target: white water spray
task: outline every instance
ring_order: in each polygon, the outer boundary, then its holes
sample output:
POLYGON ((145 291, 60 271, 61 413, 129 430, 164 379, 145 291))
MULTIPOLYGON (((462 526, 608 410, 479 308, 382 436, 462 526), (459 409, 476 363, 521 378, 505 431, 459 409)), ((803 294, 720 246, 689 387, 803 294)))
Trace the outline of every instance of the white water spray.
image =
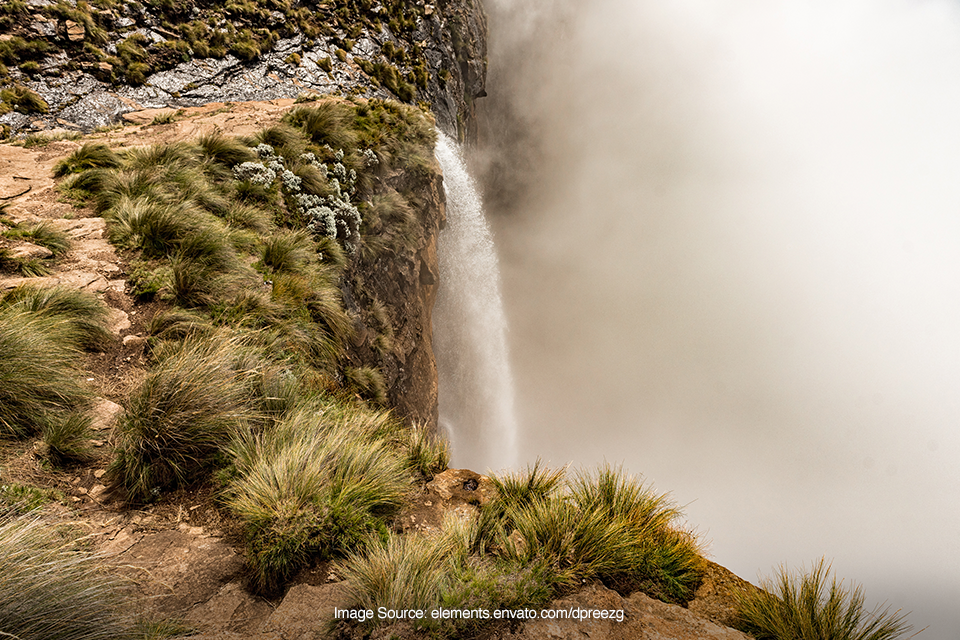
POLYGON ((447 222, 439 241, 438 253, 441 281, 434 316, 434 345, 439 373, 440 423, 451 443, 454 465, 482 470, 509 467, 515 463, 517 426, 514 410, 514 388, 506 340, 506 320, 502 304, 498 263, 491 233, 484 215, 481 199, 456 143, 440 132, 435 153, 444 173, 447 222))

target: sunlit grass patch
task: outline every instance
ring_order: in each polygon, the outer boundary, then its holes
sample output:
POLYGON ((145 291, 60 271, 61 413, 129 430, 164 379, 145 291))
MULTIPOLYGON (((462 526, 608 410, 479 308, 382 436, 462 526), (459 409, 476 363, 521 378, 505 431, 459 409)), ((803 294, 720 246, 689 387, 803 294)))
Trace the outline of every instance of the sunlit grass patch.
POLYGON ((369 536, 385 533, 385 519, 399 508, 410 486, 411 477, 401 459, 389 446, 384 437, 398 428, 388 414, 373 412, 329 399, 308 403, 287 413, 276 426, 258 433, 250 432, 241 435, 230 448, 237 474, 226 489, 226 504, 244 521, 248 540, 248 557, 256 585, 263 591, 273 591, 313 557, 327 557, 364 547, 369 536))
POLYGON ((112 339, 105 323, 108 312, 107 307, 93 295, 84 291, 63 286, 39 287, 28 285, 22 285, 4 293, 0 298, 0 308, 26 311, 63 321, 64 325, 61 329, 61 335, 66 335, 75 346, 92 349, 102 347, 112 339))
POLYGON ((125 490, 132 501, 146 501, 158 495, 159 491, 196 482, 208 468, 213 458, 238 430, 257 417, 250 405, 248 390, 249 378, 257 376, 256 360, 246 362, 241 353, 246 347, 238 340, 225 336, 187 338, 182 344, 171 344, 157 351, 158 362, 130 397, 116 428, 117 457, 110 469, 111 479, 125 490))
POLYGON ((81 550, 50 523, 28 516, 15 517, 0 517, 0 630, 18 640, 104 640, 131 637, 132 619, 122 610, 124 596, 120 582, 101 571, 99 559, 81 550))
POLYGON ((23 437, 41 432, 49 414, 71 413, 89 402, 90 394, 80 383, 77 369, 79 350, 77 333, 67 320, 11 306, 0 307, 0 436, 23 437))
POLYGON ((892 640, 903 637, 912 630, 903 613, 891 612, 890 608, 867 611, 864 607, 865 598, 860 586, 853 585, 846 587, 831 575, 830 567, 822 558, 807 572, 792 573, 782 566, 774 579, 761 581, 761 589, 740 592, 738 603, 740 628, 759 640, 892 640))

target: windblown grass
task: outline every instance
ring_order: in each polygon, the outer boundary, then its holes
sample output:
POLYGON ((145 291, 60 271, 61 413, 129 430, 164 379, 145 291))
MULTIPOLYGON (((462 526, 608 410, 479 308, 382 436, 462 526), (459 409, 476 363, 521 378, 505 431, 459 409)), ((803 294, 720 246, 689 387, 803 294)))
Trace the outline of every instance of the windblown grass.
POLYGON ((302 272, 316 257, 315 245, 312 239, 305 231, 281 231, 272 235, 264 240, 261 255, 261 259, 264 265, 276 271, 283 272, 302 272))
POLYGON ((400 459, 385 442, 384 436, 397 428, 389 415, 322 399, 288 412, 275 427, 259 433, 246 432, 229 449, 236 466, 236 476, 226 489, 227 504, 244 521, 248 542, 248 560, 253 570, 254 582, 261 591, 273 591, 313 557, 326 557, 362 548, 370 535, 385 532, 385 518, 397 510, 409 488, 410 476, 400 459))
POLYGON ((110 469, 111 479, 125 490, 132 501, 147 501, 163 490, 196 482, 208 470, 213 458, 240 428, 257 418, 249 403, 248 384, 259 372, 243 366, 245 345, 236 339, 225 336, 214 336, 209 338, 190 338, 157 353, 158 362, 130 398, 116 428, 117 457, 110 469))
POLYGON ((792 574, 782 566, 775 579, 761 581, 761 590, 742 591, 738 600, 740 628, 759 640, 892 640, 902 637, 912 630, 904 614, 886 609, 869 612, 864 609, 864 596, 860 586, 845 587, 831 576, 830 566, 822 558, 806 573, 792 574))
POLYGON ((27 239, 34 244, 47 248, 56 256, 60 256, 68 251, 71 245, 70 237, 65 233, 56 229, 47 220, 30 225, 21 224, 3 234, 7 237, 27 239))
POLYGON ((340 101, 330 100, 320 100, 309 107, 303 107, 293 110, 284 119, 294 126, 299 127, 315 144, 322 145, 326 144, 335 149, 342 149, 346 150, 357 146, 357 135, 353 128, 354 110, 351 105, 340 101))
POLYGON ((78 347, 90 349, 101 348, 112 339, 105 323, 108 312, 107 307, 93 295, 84 291, 63 286, 45 287, 37 287, 29 285, 22 285, 4 293, 0 298, 0 307, 30 312, 64 321, 61 334, 69 337, 71 343, 78 347))
POLYGON ((132 638, 131 630, 132 620, 122 610, 123 595, 120 583, 102 572, 97 558, 78 549, 75 543, 62 537, 57 528, 39 519, 28 517, 0 518, 0 630, 10 637, 22 640, 111 640, 132 638))
POLYGON ((106 145, 102 143, 86 143, 82 147, 66 158, 56 164, 53 171, 54 177, 62 177, 72 173, 77 173, 94 168, 114 168, 120 166, 120 157, 106 145))
POLYGON ((405 458, 407 466, 427 480, 448 468, 450 453, 448 442, 442 438, 421 426, 414 426, 400 431, 398 436, 401 440, 402 446, 406 449, 405 458))
POLYGON ((49 416, 43 426, 42 435, 46 456, 53 462, 60 465, 72 462, 80 462, 88 460, 91 455, 88 441, 92 434, 91 427, 92 420, 89 416, 77 413, 73 413, 63 416, 49 416))
POLYGON ((80 384, 77 366, 79 352, 77 332, 68 320, 19 308, 15 305, 0 306, 0 436, 24 437, 42 432, 49 414, 68 414, 85 405, 91 396, 80 384))

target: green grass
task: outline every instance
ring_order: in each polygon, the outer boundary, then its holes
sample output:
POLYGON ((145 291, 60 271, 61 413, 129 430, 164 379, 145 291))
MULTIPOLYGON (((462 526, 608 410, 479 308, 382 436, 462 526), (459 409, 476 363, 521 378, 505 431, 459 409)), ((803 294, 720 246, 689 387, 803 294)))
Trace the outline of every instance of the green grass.
POLYGON ((255 585, 262 591, 273 591, 315 557, 328 557, 364 547, 371 535, 383 535, 387 518, 400 507, 412 480, 401 459, 384 438, 398 428, 388 415, 322 398, 287 413, 274 428, 258 433, 246 432, 230 448, 237 475, 226 489, 227 505, 244 521, 248 543, 248 557, 255 585))
POLYGON ((387 401, 387 391, 383 377, 378 370, 371 367, 345 367, 344 374, 347 390, 355 394, 358 398, 383 406, 387 401))
POLYGON ((281 231, 270 236, 263 241, 261 255, 261 260, 264 265, 277 272, 291 272, 295 273, 304 271, 316 258, 315 244, 310 235, 303 231, 281 231))
POLYGON ((14 516, 25 514, 38 509, 52 502, 63 500, 64 496, 61 492, 50 489, 45 489, 14 483, 0 484, 0 520, 14 516))
POLYGON ((390 535, 385 543, 374 545, 360 553, 352 553, 341 565, 341 571, 347 583, 347 600, 351 608, 376 610, 380 607, 396 610, 418 609, 428 611, 439 607, 442 597, 442 587, 449 570, 449 558, 457 549, 457 540, 451 535, 440 535, 429 537, 413 535, 390 535))
POLYGON ((301 107, 290 112, 284 119, 290 124, 301 129, 314 144, 321 145, 328 144, 331 148, 348 150, 357 146, 357 135, 353 127, 353 120, 354 110, 350 104, 335 100, 320 100, 310 107, 301 107))
POLYGON ((79 149, 66 158, 56 164, 53 172, 55 177, 60 177, 94 168, 114 168, 120 166, 120 157, 106 145, 102 143, 86 143, 79 149))
POLYGON ((761 590, 744 591, 739 595, 738 606, 740 620, 739 627, 759 640, 892 640, 903 637, 912 630, 904 615, 889 609, 866 611, 861 586, 846 587, 831 576, 830 566, 821 558, 809 572, 791 573, 783 566, 774 579, 761 581, 761 590))
POLYGON ((10 106, 13 109, 24 114, 37 113, 45 113, 50 109, 45 100, 35 92, 28 88, 21 85, 14 85, 11 87, 0 90, 0 102, 10 106))
POLYGON ((71 463, 87 461, 91 458, 91 454, 88 442, 92 434, 90 427, 92 420, 88 415, 77 413, 65 415, 49 416, 42 430, 43 450, 47 458, 56 465, 65 465, 71 463))
POLYGON ((420 426, 415 426, 403 430, 398 436, 406 450, 405 457, 407 466, 416 472, 425 480, 430 480, 435 475, 447 469, 450 457, 449 443, 437 435, 420 426))
MULTIPOLYGON (((475 620, 456 620, 434 621, 428 613, 441 607, 449 609, 486 609, 535 607, 547 602, 554 592, 550 569, 542 564, 527 566, 469 554, 469 541, 474 535, 475 522, 448 515, 444 522, 442 532, 428 536, 420 534, 388 535, 386 539, 373 542, 363 550, 351 553, 337 565, 338 572, 345 577, 347 607, 357 609, 419 609, 428 612, 426 618, 415 623, 415 627, 429 630, 433 637, 460 637, 465 630, 478 627, 481 623, 475 620)), ((380 621, 374 620, 367 624, 374 627, 380 621)))
POLYGON ((82 551, 68 538, 64 538, 57 527, 35 517, 0 518, 0 627, 7 636, 23 640, 108 640, 132 638, 130 617, 123 612, 124 595, 120 581, 101 571, 101 559, 82 551))
MULTIPOLYGON (((626 594, 638 589, 668 602, 686 603, 701 579, 704 564, 695 537, 676 524, 679 513, 668 499, 616 468, 602 467, 594 473, 581 472, 566 482, 564 469, 547 469, 537 463, 526 470, 491 478, 499 493, 482 507, 478 517, 447 518, 441 534, 424 537, 413 535, 392 537, 352 553, 341 564, 341 572, 349 581, 350 607, 455 608, 524 608, 537 606, 594 580, 626 594)), ((431 629, 440 637, 455 637, 478 623, 464 620, 439 623, 428 620, 418 625, 431 629)))
POLYGON ((80 338, 68 319, 34 312, 11 305, 0 308, 0 437, 24 437, 42 432, 49 415, 70 413, 86 404, 91 394, 80 384, 77 367, 80 351, 78 344, 80 338))
POLYGON ((259 373, 244 362, 246 346, 240 341, 224 334, 208 338, 192 337, 156 351, 157 363, 140 385, 131 395, 116 428, 117 457, 110 467, 111 480, 126 491, 130 500, 140 502, 155 498, 161 491, 197 482, 210 467, 218 451, 243 427, 258 417, 249 405, 248 380, 259 373))
POLYGON ((28 285, 21 285, 4 293, 0 298, 0 308, 8 308, 30 312, 61 320, 74 346, 87 349, 101 348, 113 340, 105 323, 108 313, 107 307, 92 294, 65 286, 39 287, 28 285))
POLYGON ((18 238, 25 239, 37 245, 45 247, 51 251, 55 256, 59 256, 67 252, 71 245, 70 237, 64 232, 55 229, 51 223, 46 221, 42 221, 31 225, 21 224, 7 231, 3 235, 9 238, 18 238))

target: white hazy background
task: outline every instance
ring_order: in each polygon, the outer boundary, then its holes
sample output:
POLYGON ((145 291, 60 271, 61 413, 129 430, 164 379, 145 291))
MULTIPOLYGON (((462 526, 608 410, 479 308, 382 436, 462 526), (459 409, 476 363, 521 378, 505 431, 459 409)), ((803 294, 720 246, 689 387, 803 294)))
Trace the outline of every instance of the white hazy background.
POLYGON ((907 611, 922 640, 960 639, 960 2, 941 0, 486 0, 490 24, 489 97, 478 102, 487 121, 472 163, 482 180, 500 254, 521 425, 520 460, 591 465, 604 460, 619 463, 671 493, 707 541, 712 558, 753 582, 783 563, 795 568, 826 555, 841 578, 863 584, 870 607, 882 600, 907 611))

